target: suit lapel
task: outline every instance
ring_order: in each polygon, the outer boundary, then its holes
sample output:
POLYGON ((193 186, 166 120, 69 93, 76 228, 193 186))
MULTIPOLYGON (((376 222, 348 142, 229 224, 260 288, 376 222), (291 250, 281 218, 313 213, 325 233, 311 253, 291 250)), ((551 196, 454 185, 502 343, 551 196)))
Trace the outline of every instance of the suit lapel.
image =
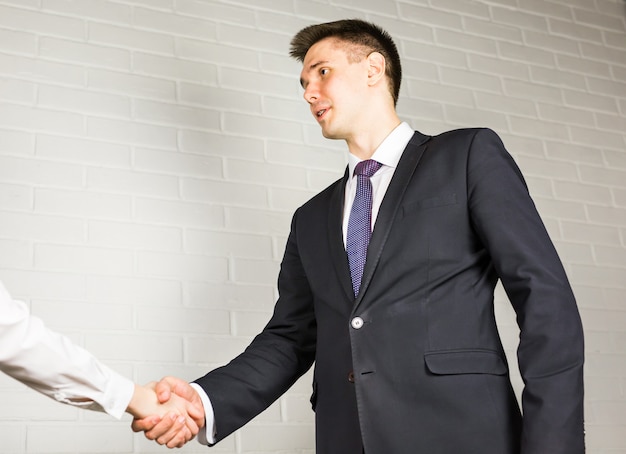
POLYGON ((345 188, 348 176, 348 169, 347 167, 344 176, 340 184, 336 185, 335 190, 331 198, 328 216, 328 228, 331 256, 331 260, 335 268, 345 294, 349 301, 354 300, 351 277, 346 253, 343 240, 343 216, 345 197, 345 188))
MULTIPOLYGON (((362 279, 361 290, 355 303, 355 307, 360 303, 372 278, 395 218, 396 214, 412 176, 426 148, 430 136, 423 135, 416 131, 404 151, 390 183, 379 210, 368 249, 366 262, 362 279)), ((348 280, 350 283, 350 276, 348 270, 348 280)))

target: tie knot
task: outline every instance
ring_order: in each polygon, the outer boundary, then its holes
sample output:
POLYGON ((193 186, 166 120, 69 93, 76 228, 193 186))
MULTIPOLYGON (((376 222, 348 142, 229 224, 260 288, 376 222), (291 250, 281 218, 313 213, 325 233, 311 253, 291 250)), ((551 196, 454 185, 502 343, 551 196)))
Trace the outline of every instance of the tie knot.
POLYGON ((354 171, 355 175, 362 175, 368 177, 368 178, 375 174, 377 170, 379 170, 382 165, 381 163, 370 159, 371 160, 366 160, 359 162, 356 166, 354 171))

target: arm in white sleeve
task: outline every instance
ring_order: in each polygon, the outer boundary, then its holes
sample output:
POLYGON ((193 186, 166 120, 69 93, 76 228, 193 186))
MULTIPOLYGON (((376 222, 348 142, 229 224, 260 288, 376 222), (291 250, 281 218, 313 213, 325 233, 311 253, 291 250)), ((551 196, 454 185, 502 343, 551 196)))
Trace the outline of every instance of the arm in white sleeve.
POLYGON ((73 343, 70 339, 47 328, 41 319, 31 315, 24 303, 12 299, 0 282, 0 370, 37 391, 62 403, 97 411, 103 411, 118 419, 123 415, 133 395, 134 383, 103 364, 87 351, 73 343))
POLYGON ((215 444, 215 433, 216 429, 215 424, 215 420, 213 408, 210 400, 208 396, 201 386, 195 383, 190 383, 190 386, 196 390, 202 401, 205 412, 205 427, 198 432, 198 441, 202 444, 211 446, 215 444))

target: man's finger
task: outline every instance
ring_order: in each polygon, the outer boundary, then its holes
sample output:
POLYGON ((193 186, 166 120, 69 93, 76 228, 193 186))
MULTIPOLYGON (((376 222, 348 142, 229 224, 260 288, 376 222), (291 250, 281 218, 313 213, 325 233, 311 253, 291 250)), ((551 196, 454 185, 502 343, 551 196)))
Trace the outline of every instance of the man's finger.
POLYGON ((158 444, 165 445, 169 447, 176 447, 181 441, 186 442, 190 438, 185 434, 189 432, 185 425, 186 418, 170 412, 164 419, 170 420, 171 424, 168 430, 157 436, 156 440, 158 444))
MULTIPOLYGON (((146 438, 153 440, 157 440, 162 437, 170 431, 175 424, 176 420, 179 416, 175 413, 171 412, 164 416, 158 424, 151 429, 145 432, 146 438)), ((159 444, 165 444, 170 438, 166 438, 164 442, 159 444)))
POLYGON ((165 445, 169 448, 180 448, 184 446, 187 442, 193 438, 193 437, 189 431, 186 427, 182 427, 178 434, 165 445))
POLYGON ((161 421, 161 417, 157 415, 153 415, 146 418, 140 419, 133 419, 132 424, 131 422, 131 427, 134 432, 147 431, 152 429, 161 421))

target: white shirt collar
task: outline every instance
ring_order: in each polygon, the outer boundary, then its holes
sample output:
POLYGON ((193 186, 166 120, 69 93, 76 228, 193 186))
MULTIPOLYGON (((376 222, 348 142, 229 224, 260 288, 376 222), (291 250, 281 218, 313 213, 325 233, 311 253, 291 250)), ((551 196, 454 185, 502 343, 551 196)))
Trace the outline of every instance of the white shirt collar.
MULTIPOLYGON (((381 163, 385 166, 391 167, 395 169, 405 148, 415 132, 406 122, 402 122, 385 138, 375 151, 371 158, 381 163)), ((352 176, 355 167, 361 160, 349 152, 349 175, 352 176)))

